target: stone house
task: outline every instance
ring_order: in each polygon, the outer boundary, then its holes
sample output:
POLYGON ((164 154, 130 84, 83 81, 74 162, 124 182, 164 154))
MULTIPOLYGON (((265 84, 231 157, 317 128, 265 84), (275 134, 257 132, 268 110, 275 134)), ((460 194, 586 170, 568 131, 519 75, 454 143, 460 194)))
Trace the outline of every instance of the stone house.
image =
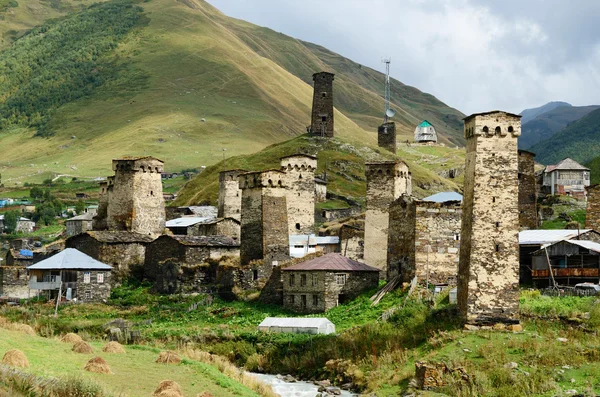
POLYGON ((364 262, 364 229, 354 226, 343 224, 338 233, 340 240, 340 251, 343 256, 359 262, 364 262))
POLYGON ((345 257, 338 253, 331 253, 287 267, 282 268, 283 294, 283 305, 285 309, 306 313, 315 313, 327 311, 341 303, 354 299, 365 290, 377 287, 379 280, 379 269, 357 262, 345 257))
POLYGON ((6 255, 6 259, 0 267, 0 295, 13 298, 26 298, 29 296, 27 267, 33 264, 34 260, 34 256, 32 251, 24 249, 16 249, 10 248, 6 255))
POLYGON ((92 230, 93 218, 96 215, 90 212, 89 212, 78 216, 76 216, 65 221, 66 227, 66 233, 68 237, 83 233, 87 231, 92 230))
POLYGON ((111 283, 111 267, 75 249, 67 248, 59 253, 28 267, 29 275, 29 288, 41 294, 46 293, 51 300, 60 294, 68 298, 76 298, 78 302, 102 302, 110 297, 111 283))
POLYGON ((234 218, 212 218, 190 217, 183 217, 181 218, 173 219, 166 222, 166 226, 174 235, 201 236, 214 236, 218 235, 227 236, 238 240, 240 236, 240 222, 234 218))
POLYGON ((585 188, 590 185, 590 170, 570 158, 566 158, 555 165, 549 165, 544 169, 543 178, 543 189, 544 193, 554 195, 565 195, 574 197, 578 199, 585 199, 585 188))
MULTIPOLYGON (((22 217, 21 216, 17 222, 17 223, 15 231, 17 232, 24 233, 30 233, 34 231, 35 226, 35 222, 27 218, 22 217)), ((4 215, 0 215, 0 230, 3 231, 5 230, 4 221, 4 215)))

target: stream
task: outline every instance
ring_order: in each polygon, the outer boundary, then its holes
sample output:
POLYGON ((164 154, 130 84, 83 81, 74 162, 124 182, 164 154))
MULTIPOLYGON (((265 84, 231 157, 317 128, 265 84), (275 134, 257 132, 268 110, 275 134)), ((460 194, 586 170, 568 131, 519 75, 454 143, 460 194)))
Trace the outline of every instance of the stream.
MULTIPOLYGON (((273 391, 283 397, 315 397, 318 393, 318 387, 312 383, 303 381, 291 382, 286 382, 283 380, 276 377, 276 375, 254 373, 250 373, 254 376, 272 387, 273 391)), ((342 389, 341 396, 346 397, 353 397, 359 395, 343 390, 342 389)))

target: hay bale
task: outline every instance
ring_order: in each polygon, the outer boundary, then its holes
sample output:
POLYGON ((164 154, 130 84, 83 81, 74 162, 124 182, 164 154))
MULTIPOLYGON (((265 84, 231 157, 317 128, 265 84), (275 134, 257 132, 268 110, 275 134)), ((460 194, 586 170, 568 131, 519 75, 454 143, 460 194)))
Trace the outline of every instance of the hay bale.
POLYGON ((85 341, 81 341, 74 344, 72 350, 77 353, 90 354, 94 352, 92 347, 86 342, 85 341))
POLYGON ((183 397, 183 395, 180 386, 176 382, 169 380, 163 380, 159 385, 153 394, 153 397, 183 397))
POLYGON ((68 333, 64 335, 60 338, 60 342, 75 344, 79 342, 82 342, 83 340, 80 336, 74 333, 68 333))
POLYGON ((197 397, 212 397, 214 396, 210 393, 205 391, 206 392, 203 392, 197 395, 197 397))
POLYGON ((36 335, 36 333, 34 329, 30 326, 26 324, 18 323, 12 323, 9 328, 15 331, 16 331, 29 335, 36 335))
POLYGON ((164 351, 159 354, 159 355, 156 361, 156 363, 172 364, 177 364, 181 362, 181 359, 177 353, 173 351, 164 351))
POLYGON ((108 353, 124 354, 126 352, 125 351, 120 343, 112 341, 113 342, 109 342, 103 347, 102 351, 108 353))
POLYGON ((29 363, 27 358, 21 350, 13 349, 6 352, 2 359, 2 363, 14 367, 25 368, 29 368, 29 363))
POLYGON ((96 356, 88 361, 84 368, 87 371, 97 373, 110 374, 111 372, 110 368, 108 364, 103 358, 96 356))

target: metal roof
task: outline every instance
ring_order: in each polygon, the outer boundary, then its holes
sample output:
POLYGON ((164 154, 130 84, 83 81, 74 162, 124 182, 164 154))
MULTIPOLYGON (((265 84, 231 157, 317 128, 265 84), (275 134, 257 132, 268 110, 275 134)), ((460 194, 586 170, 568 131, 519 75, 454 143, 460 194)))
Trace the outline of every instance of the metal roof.
POLYGON ((215 218, 209 217, 197 217, 192 216, 188 217, 183 217, 170 220, 166 222, 166 227, 188 227, 199 223, 203 223, 211 220, 215 218))
POLYGON ((97 260, 73 248, 66 248, 66 249, 54 255, 31 266, 26 268, 30 270, 104 270, 108 271, 112 270, 112 267, 97 260))
POLYGON ((563 240, 569 240, 577 237, 578 233, 583 234, 592 231, 592 229, 588 229, 574 230, 541 230, 526 230, 519 232, 519 245, 540 245, 554 243, 563 240))
POLYGON ((90 221, 93 219, 94 215, 91 213, 84 213, 84 214, 67 219, 67 222, 72 221, 90 221))
POLYGON ((342 271, 346 272, 361 271, 377 272, 381 271, 378 269, 345 257, 339 253, 331 253, 281 269, 284 271, 289 271, 308 270, 306 271, 317 270, 342 271))
POLYGON ((584 240, 567 240, 566 243, 577 245, 584 248, 600 253, 600 244, 592 241, 584 240))
POLYGON ((421 200, 422 201, 436 202, 439 203, 454 201, 458 201, 462 202, 463 198, 464 197, 460 194, 456 192, 441 192, 427 197, 421 200))
POLYGON ((333 324, 329 319, 325 318, 289 318, 267 317, 259 325, 259 327, 281 327, 312 328, 319 328, 325 326, 329 324, 333 324))
MULTIPOLYGON (((21 218, 20 216, 19 221, 31 221, 30 219, 22 217, 21 218)), ((4 221, 2 220, 4 220, 4 215, 0 215, 0 220, 4 221)))
POLYGON ((426 120, 424 120, 417 126, 420 127, 427 127, 432 126, 432 124, 426 120))
POLYGON ((289 235, 289 244, 292 245, 301 245, 299 244, 306 245, 308 242, 308 245, 331 244, 339 244, 339 236, 317 236, 314 234, 309 235, 289 235))

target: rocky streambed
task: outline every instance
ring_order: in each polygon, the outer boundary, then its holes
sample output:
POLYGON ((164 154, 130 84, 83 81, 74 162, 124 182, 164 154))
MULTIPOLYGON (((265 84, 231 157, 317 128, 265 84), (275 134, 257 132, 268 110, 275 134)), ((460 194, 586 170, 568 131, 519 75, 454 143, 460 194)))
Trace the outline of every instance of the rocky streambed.
POLYGON ((265 374, 253 373, 251 374, 272 387, 273 391, 283 397, 312 397, 321 396, 323 397, 334 396, 353 397, 358 395, 330 385, 327 381, 314 382, 299 381, 290 376, 275 375, 265 374))

